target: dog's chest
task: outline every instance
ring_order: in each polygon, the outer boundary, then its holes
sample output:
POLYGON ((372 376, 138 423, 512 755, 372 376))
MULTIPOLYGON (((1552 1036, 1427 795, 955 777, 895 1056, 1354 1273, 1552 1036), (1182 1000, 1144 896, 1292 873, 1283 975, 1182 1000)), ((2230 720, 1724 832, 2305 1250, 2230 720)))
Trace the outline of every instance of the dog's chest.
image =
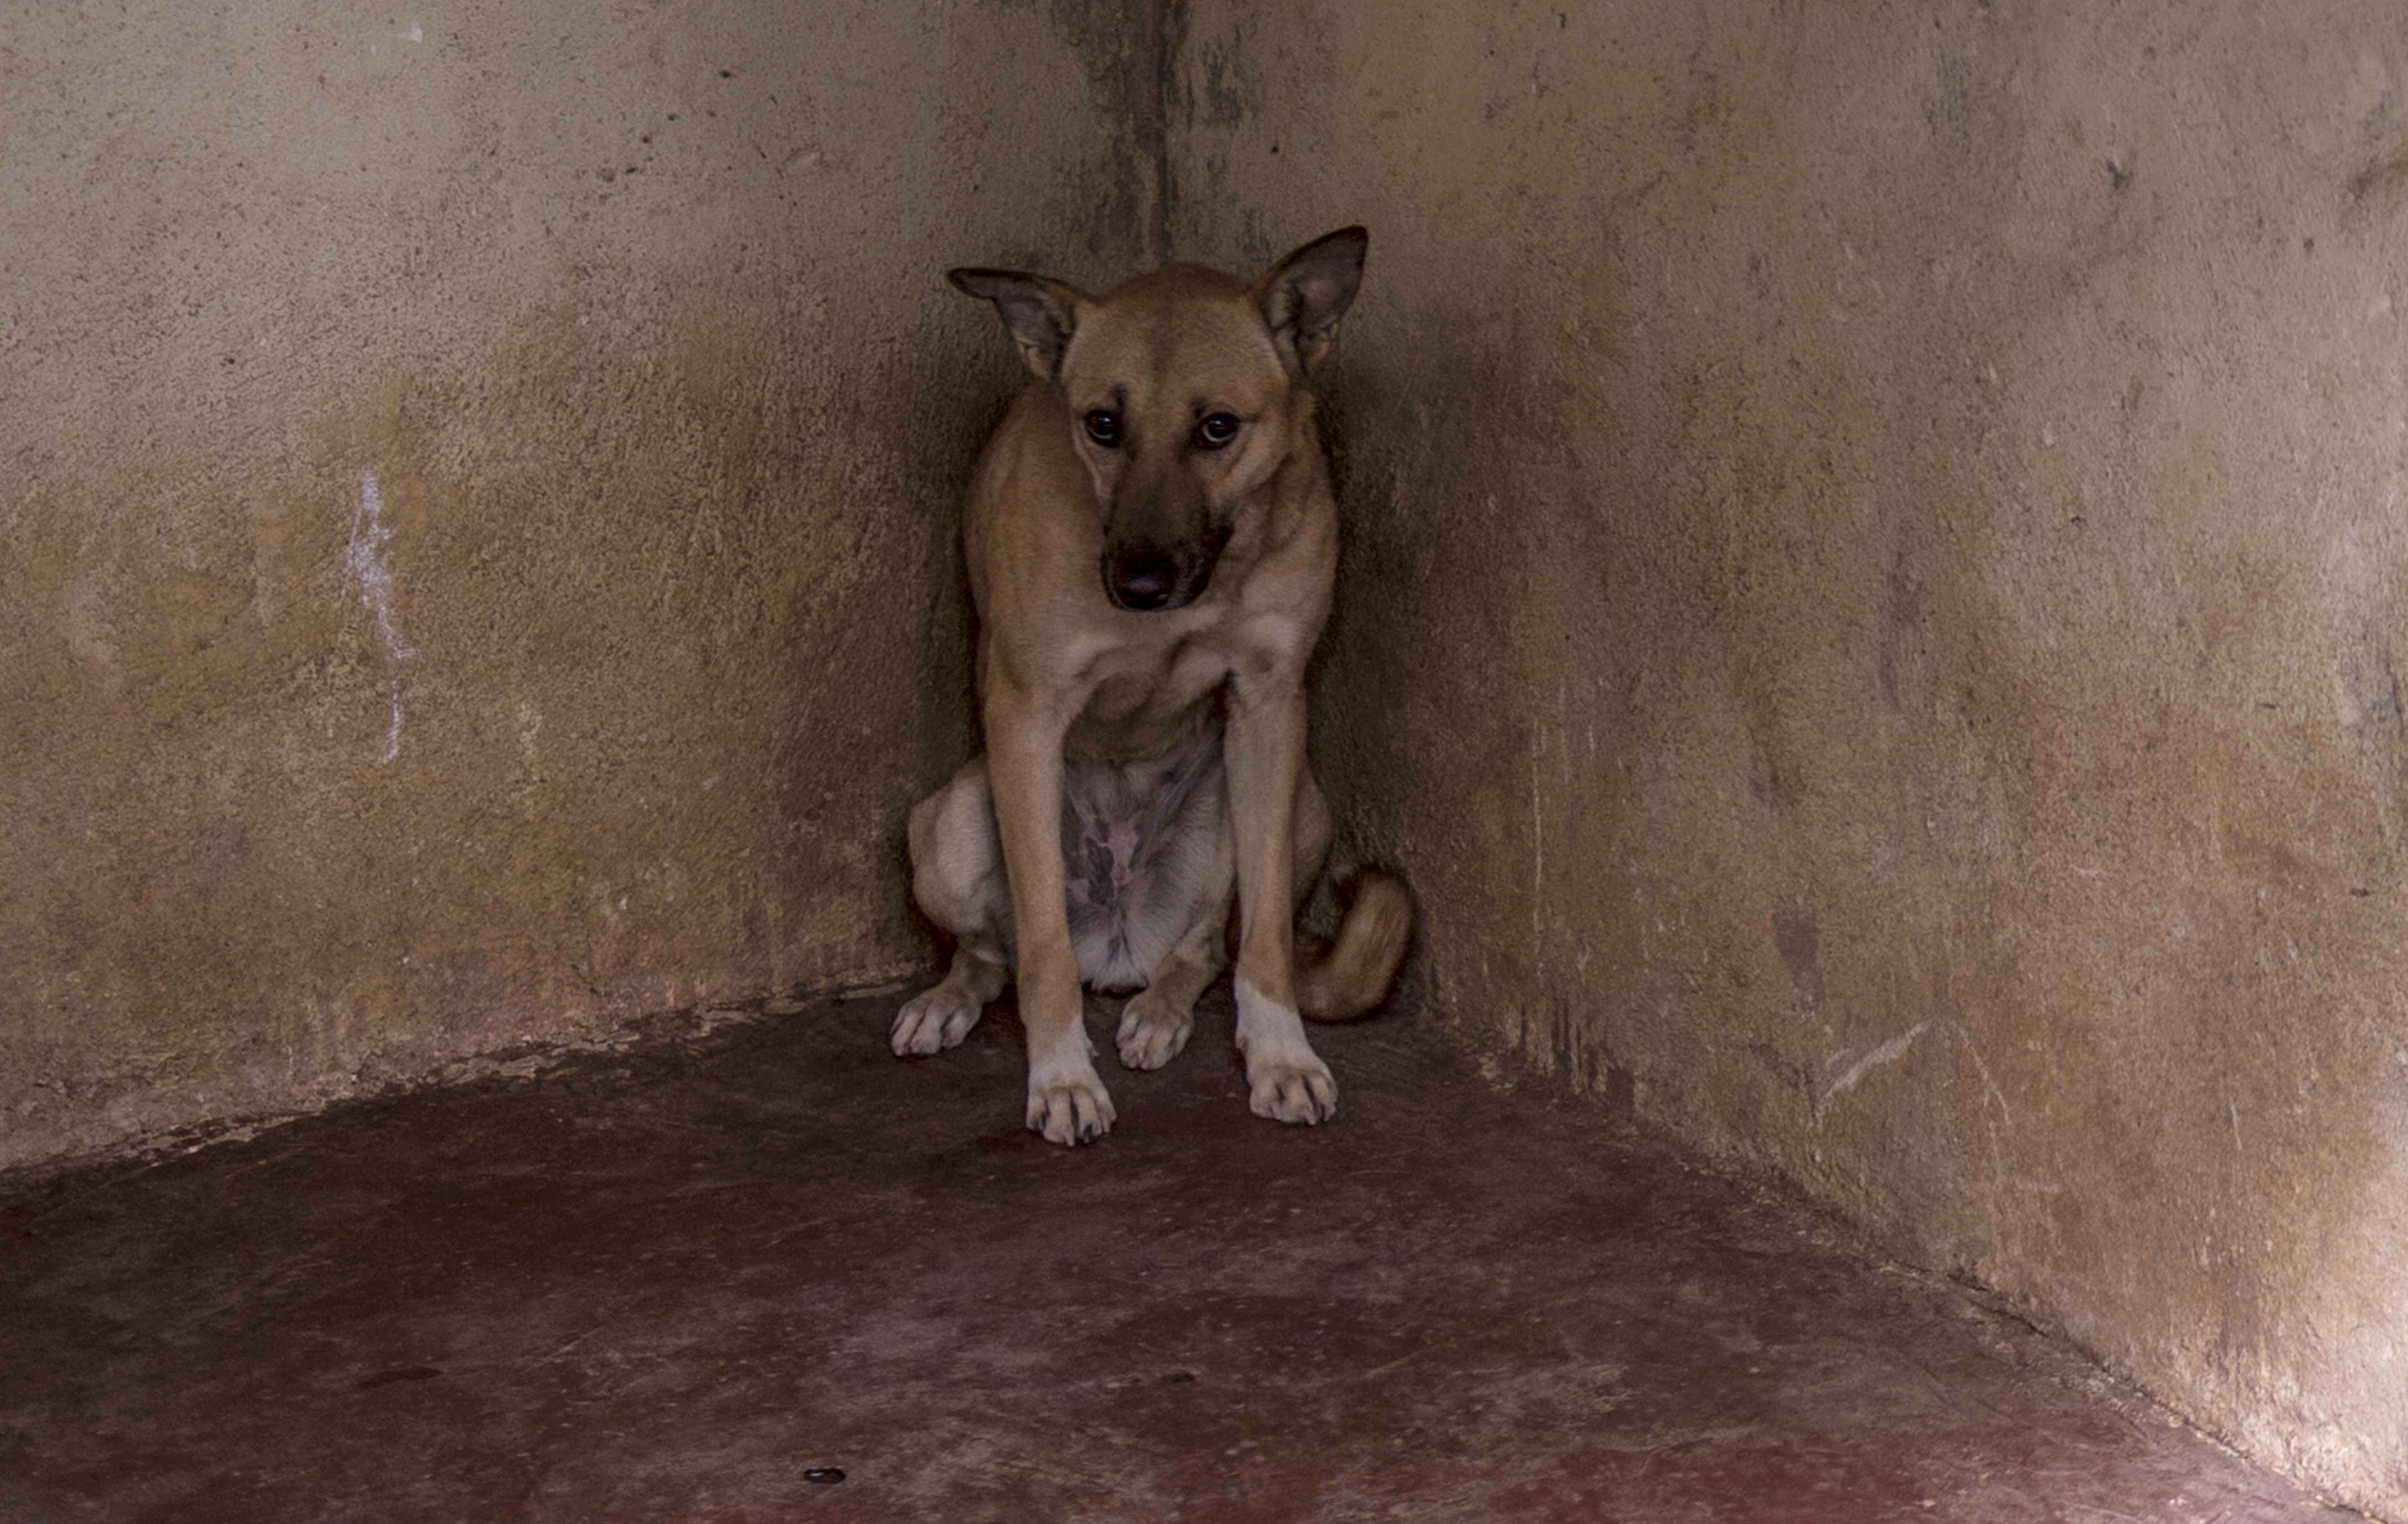
POLYGON ((1087 702, 1069 735, 1070 749, 1098 755, 1135 757, 1158 754, 1192 730, 1198 708, 1213 700, 1237 665, 1230 648, 1208 633, 1120 652, 1099 665, 1087 702))

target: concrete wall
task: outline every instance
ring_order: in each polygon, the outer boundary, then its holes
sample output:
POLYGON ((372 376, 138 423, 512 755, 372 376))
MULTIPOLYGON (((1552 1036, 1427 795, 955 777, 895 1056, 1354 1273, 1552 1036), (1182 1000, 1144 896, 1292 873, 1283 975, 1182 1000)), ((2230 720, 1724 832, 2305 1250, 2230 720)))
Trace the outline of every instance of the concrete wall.
POLYGON ((2357 1502, 2408 1517, 2408 760, 2398 678, 2408 626, 2408 405, 2399 307, 2408 233, 2408 18, 2379 4, 2076 7, 1232 3, 1198 0, 1186 15, 1175 161, 1182 251, 1245 264, 1348 221, 1373 228, 1371 268, 1333 381, 1350 546, 1316 720, 1323 774, 1366 847, 1405 867, 1426 905, 1431 974, 1451 1018, 1512 1039, 1742 1168, 1776 1175, 1867 1226, 1902 1259, 1996 1289, 2224 1434, 2357 1502))
POLYGON ((16 149, 0 159, 0 1166, 194 1120, 301 1105, 530 1035, 565 1036, 652 1009, 881 971, 925 949, 902 890, 901 812, 969 746, 953 500, 1016 370, 988 315, 940 284, 952 263, 1024 263, 1090 281, 1167 250, 1246 266, 1350 220, 1374 228, 1371 274, 1331 382, 1351 555, 1319 696, 1319 764, 1361 845, 1406 868, 1426 909, 1429 973, 1450 1020, 1514 1040, 1645 1117, 1862 1221, 1900 1257, 1995 1289, 2231 1438, 2351 1498, 2408 1517, 2407 746, 2397 674, 2408 583, 2408 398, 2396 287, 2408 219, 2408 22, 2380 5, 1859 7, 1085 0, 772 7, 22 7, 0 30, 16 149))
POLYGON ((879 970, 925 952, 900 876, 902 811, 969 746, 953 504, 979 438, 1020 374, 989 313, 942 283, 946 265, 1021 255, 1096 277, 1140 258, 1155 211, 1125 189, 1159 153, 1133 129, 1131 56, 1110 16, 931 0, 927 5, 265 5, 15 7, 0 27, 12 148, 0 158, 0 1167, 203 1118, 290 1108, 530 1035, 563 1036, 654 1009, 879 970))

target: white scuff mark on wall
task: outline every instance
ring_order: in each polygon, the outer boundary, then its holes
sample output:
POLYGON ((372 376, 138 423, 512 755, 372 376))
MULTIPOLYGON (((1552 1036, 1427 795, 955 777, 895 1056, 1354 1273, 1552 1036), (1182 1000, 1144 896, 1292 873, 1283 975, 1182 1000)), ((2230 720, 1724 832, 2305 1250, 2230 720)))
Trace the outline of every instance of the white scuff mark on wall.
POLYGON ((1905 1033, 1875 1047, 1855 1062, 1823 1095, 1816 1104, 1814 1112, 1817 1126, 1832 1102, 1854 1088, 1873 1069, 1897 1061, 1904 1055, 1928 1025, 1928 1020, 1918 1023, 1905 1033))
POLYGON ((400 667, 418 654, 400 636, 392 618, 394 579, 381 552, 394 532, 382 522, 383 505, 374 471, 362 474, 360 499, 354 515, 347 554, 347 588, 356 584, 361 601, 372 619, 384 651, 390 700, 390 725, 380 762, 390 764, 398 757, 402 723, 400 667))
POLYGON ((396 34, 401 40, 415 44, 423 43, 423 32, 420 23, 413 21, 396 34))
POLYGON ((2003 1118, 2012 1126, 2012 1112, 2006 1098, 1988 1069, 1978 1048, 1968 1035, 1963 1040, 1966 1050, 1972 1059, 1990 1098, 1995 1100, 2003 1118))

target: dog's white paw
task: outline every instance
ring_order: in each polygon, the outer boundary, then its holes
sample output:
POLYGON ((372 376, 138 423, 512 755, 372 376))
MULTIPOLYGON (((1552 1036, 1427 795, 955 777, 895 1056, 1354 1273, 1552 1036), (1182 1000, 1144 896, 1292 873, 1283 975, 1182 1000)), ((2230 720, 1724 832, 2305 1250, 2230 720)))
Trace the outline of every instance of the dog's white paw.
POLYGON ((980 1018, 982 1007, 948 979, 905 1003, 896 1018, 890 1035, 891 1047, 897 1056, 927 1056, 959 1044, 980 1018))
POLYGON ((1337 1089, 1327 1065, 1308 1050, 1297 1057, 1266 1053, 1258 1048, 1247 1055, 1247 1074, 1250 1089, 1250 1110, 1256 1116, 1293 1124, 1313 1125, 1333 1118, 1337 1108, 1337 1089))
POLYGON ((1255 1116, 1294 1124, 1312 1125, 1331 1118, 1336 1113, 1337 1089, 1326 1064, 1312 1051, 1296 1009, 1261 994, 1242 974, 1234 982, 1238 1011, 1236 1041, 1245 1056, 1250 1108, 1255 1116))
POLYGON ((1032 1070, 1028 1090, 1026 1125, 1051 1142, 1072 1147, 1096 1139, 1108 1131, 1117 1117, 1110 1098, 1090 1062, 1082 1070, 1043 1078, 1032 1070))
POLYGON ((1124 1007, 1117 1033, 1117 1050, 1124 1066, 1139 1071, 1161 1068, 1183 1049, 1193 1032, 1192 1011, 1174 1007, 1173 1003, 1150 999, 1154 992, 1149 989, 1131 997, 1124 1007))

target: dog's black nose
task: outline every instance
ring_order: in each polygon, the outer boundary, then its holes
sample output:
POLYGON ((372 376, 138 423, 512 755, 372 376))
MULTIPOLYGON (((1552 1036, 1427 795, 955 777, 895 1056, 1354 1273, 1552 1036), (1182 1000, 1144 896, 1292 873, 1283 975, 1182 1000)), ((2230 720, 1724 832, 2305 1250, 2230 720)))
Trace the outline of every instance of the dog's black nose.
POLYGON ((1107 572, 1107 588, 1115 605, 1133 611, 1159 610, 1170 603, 1179 586, 1179 568, 1173 558, 1160 553, 1140 551, 1113 558, 1107 572))

